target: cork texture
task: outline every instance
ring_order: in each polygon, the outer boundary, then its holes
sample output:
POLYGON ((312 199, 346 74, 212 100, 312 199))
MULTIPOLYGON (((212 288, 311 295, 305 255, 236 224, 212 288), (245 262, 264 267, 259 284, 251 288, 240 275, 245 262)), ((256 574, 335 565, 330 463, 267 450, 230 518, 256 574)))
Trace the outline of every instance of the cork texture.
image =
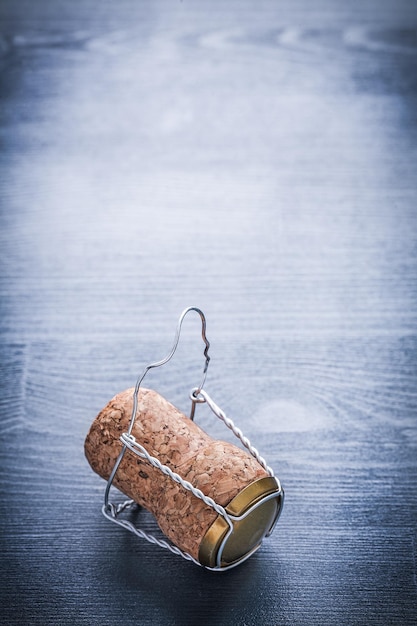
MULTIPOLYGON (((155 391, 142 388, 139 392, 137 414, 132 433, 136 439, 147 451, 219 504, 225 506, 248 484, 268 474, 249 453, 232 444, 213 439, 196 424, 155 391)), ((197 559, 200 543, 206 532, 217 517, 217 513, 188 491, 132 452, 127 450, 115 476, 114 485, 129 497, 150 511, 155 517, 162 531, 174 544, 197 559)), ((96 417, 85 440, 85 454, 93 470, 103 478, 108 479, 122 447, 119 436, 128 430, 133 404, 133 387, 116 395, 96 417)))

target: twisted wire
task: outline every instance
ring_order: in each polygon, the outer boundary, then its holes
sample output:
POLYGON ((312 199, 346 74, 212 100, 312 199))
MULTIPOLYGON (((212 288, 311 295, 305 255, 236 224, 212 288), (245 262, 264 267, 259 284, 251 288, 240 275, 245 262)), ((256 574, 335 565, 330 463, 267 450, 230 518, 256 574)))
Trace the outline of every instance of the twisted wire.
POLYGON ((144 539, 153 544, 157 545, 162 548, 170 550, 173 553, 180 556, 186 560, 191 561, 200 566, 202 565, 189 554, 164 540, 156 538, 155 536, 138 528, 128 520, 120 519, 117 517, 120 512, 126 508, 130 507, 135 502, 132 500, 128 500, 116 506, 111 503, 102 506, 102 514, 108 519, 132 532, 140 538, 144 539))
POLYGON ((170 477, 174 481, 190 492, 225 518, 228 519, 228 515, 223 507, 215 502, 213 499, 207 496, 199 489, 195 487, 188 481, 184 479, 178 474, 174 472, 167 466, 163 464, 155 457, 149 454, 144 447, 135 440, 134 436, 124 432, 119 438, 126 447, 138 456, 145 459, 153 466, 158 469, 164 474, 170 477))
MULTIPOLYGON (((189 554, 172 544, 138 528, 128 520, 118 518, 119 513, 133 505, 134 500, 127 500, 117 506, 108 501, 109 489, 121 459, 128 448, 136 455, 148 461, 151 465, 159 470, 215 510, 218 514, 222 516, 229 525, 229 532, 233 532, 233 521, 224 508, 218 504, 212 499, 168 467, 160 462, 157 458, 150 455, 142 445, 138 443, 130 430, 120 436, 123 447, 109 480, 106 494, 105 503, 102 508, 103 515, 108 519, 132 532, 140 538, 144 539, 151 543, 168 550, 177 555, 200 566, 202 564, 189 554)), ((190 395, 194 407, 196 403, 206 402, 214 414, 230 429, 243 445, 265 470, 273 477, 274 473, 260 454, 250 441, 234 423, 220 408, 202 388, 195 388, 190 395)), ((218 567, 205 569, 222 569, 218 567)))
POLYGON ((216 416, 224 422, 224 423, 234 434, 241 442, 244 446, 263 468, 268 472, 271 477, 274 477, 274 473, 271 467, 267 465, 266 461, 260 454, 256 448, 252 445, 250 441, 234 423, 232 419, 228 418, 226 415, 211 398, 203 388, 199 392, 196 388, 190 393, 192 399, 195 396, 197 402, 199 397, 202 397, 216 416))

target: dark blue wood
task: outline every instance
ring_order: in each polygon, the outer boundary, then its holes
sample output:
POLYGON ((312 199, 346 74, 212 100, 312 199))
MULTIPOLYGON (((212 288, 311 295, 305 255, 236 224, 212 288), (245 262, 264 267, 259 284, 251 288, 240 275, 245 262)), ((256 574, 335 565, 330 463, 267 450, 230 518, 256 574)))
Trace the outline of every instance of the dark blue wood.
MULTIPOLYGON (((410 625, 417 623, 416 560, 417 485, 416 370, 416 283, 417 9, 413 0, 354 2, 190 2, 5 0, 0 5, 1 178, 0 182, 1 336, 1 624, 113 626, 117 624, 257 626, 410 625), (208 573, 138 539, 107 522, 100 513, 105 485, 90 469, 83 455, 83 440, 94 417, 114 394, 133 384, 144 366, 168 353, 179 314, 188 305, 197 305, 206 313, 212 354, 206 390, 251 438, 277 472, 286 489, 286 505, 275 532, 250 561, 225 575, 208 573)), ((189 410, 188 391, 200 381, 203 348, 198 317, 187 319, 178 353, 164 369, 150 373, 148 383, 185 411, 189 410)), ((199 406, 197 420, 216 437, 230 436, 199 406)), ((153 523, 141 512, 142 523, 151 528, 153 523)))

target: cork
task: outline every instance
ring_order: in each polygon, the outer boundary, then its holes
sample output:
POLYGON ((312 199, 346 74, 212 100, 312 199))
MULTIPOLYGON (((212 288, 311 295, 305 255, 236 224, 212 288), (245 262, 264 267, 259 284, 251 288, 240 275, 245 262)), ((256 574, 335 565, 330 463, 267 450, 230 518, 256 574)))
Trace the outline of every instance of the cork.
MULTIPOLYGON (((149 453, 215 501, 224 507, 248 485, 269 475, 250 454, 234 445, 211 437, 158 393, 149 389, 141 388, 139 392, 137 414, 131 434, 149 453)), ((164 534, 178 547, 197 559, 202 539, 218 515, 212 508, 157 469, 127 449, 115 477, 113 484, 121 491, 153 514, 164 534)), ((96 417, 85 440, 85 454, 93 470, 103 478, 108 479, 122 447, 119 436, 128 430, 132 411, 134 389, 130 388, 116 395, 96 417)))

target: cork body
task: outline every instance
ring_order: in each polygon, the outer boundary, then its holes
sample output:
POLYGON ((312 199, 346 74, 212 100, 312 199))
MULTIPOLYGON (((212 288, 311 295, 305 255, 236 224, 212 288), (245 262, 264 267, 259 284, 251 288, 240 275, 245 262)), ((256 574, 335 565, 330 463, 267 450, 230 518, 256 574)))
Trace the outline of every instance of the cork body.
MULTIPOLYGON (((213 439, 196 424, 155 391, 141 388, 139 392, 137 415, 131 435, 153 456, 224 507, 244 488, 255 480, 269 475, 250 454, 229 443, 213 439)), ((198 559, 199 546, 205 534, 217 517, 217 513, 201 500, 129 450, 127 450, 116 474, 114 485, 129 497, 150 511, 155 517, 163 533, 178 547, 198 559)), ((85 454, 93 470, 103 478, 108 479, 122 447, 120 435, 128 430, 133 404, 133 388, 122 392, 115 396, 94 420, 85 442, 85 454)))

